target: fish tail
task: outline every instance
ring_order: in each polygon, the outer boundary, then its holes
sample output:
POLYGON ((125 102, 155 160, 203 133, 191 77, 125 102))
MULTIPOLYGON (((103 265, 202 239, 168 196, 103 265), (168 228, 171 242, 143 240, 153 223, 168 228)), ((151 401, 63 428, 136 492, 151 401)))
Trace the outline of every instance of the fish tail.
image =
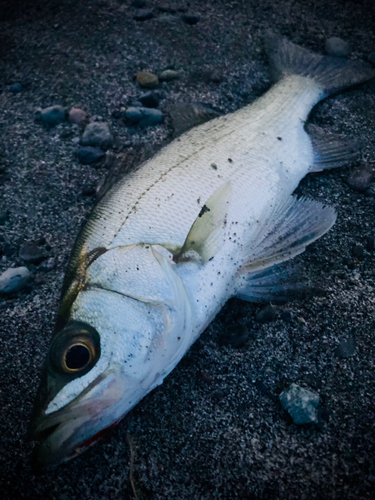
POLYGON ((278 80, 289 75, 299 75, 313 79, 323 88, 323 93, 322 98, 352 86, 354 86, 375 78, 375 69, 364 62, 320 55, 294 44, 282 37, 268 31, 265 36, 265 45, 269 56, 271 68, 275 79, 278 80))

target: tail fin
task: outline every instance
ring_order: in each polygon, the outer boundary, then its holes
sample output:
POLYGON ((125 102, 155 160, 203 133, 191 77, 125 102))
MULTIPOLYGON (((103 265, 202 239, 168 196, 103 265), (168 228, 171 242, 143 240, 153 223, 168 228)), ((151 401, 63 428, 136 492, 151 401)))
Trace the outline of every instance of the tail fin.
POLYGON ((319 55, 301 47, 269 31, 265 34, 265 41, 266 49, 269 55, 270 62, 273 75, 277 80, 284 76, 293 74, 312 78, 321 85, 326 96, 352 86, 363 83, 375 77, 375 70, 368 64, 358 61, 319 55))

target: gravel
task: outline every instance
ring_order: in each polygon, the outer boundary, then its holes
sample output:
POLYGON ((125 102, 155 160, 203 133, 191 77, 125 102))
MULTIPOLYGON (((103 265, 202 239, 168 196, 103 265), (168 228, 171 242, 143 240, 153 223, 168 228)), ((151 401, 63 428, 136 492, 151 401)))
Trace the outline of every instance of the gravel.
MULTIPOLYGON (((146 145, 155 150, 173 134, 168 120, 148 128, 130 127, 110 115, 113 109, 119 110, 138 98, 141 92, 133 76, 144 70, 157 74, 170 67, 181 75, 177 81, 162 83, 165 96, 159 107, 165 116, 168 105, 184 102, 205 102, 224 113, 233 112, 262 95, 270 85, 270 74, 260 35, 269 28, 308 48, 323 54, 326 39, 338 35, 351 45, 353 59, 365 60, 375 45, 375 3, 334 0, 274 0, 169 2, 173 7, 188 6, 188 13, 199 12, 200 20, 194 27, 180 21, 180 13, 160 14, 144 22, 133 21, 134 9, 128 0, 88 0, 84 3, 70 0, 33 1, 7 0, 0 3, 0 90, 0 211, 9 210, 8 220, 0 229, 0 274, 23 265, 18 252, 22 243, 46 238, 43 247, 56 264, 49 272, 44 269, 48 261, 28 266, 32 278, 24 288, 0 300, 0 485, 3 498, 58 500, 149 499, 209 500, 214 499, 305 500, 368 500, 375 497, 375 436, 374 275, 375 253, 366 246, 366 237, 375 234, 375 199, 351 188, 346 182, 355 165, 306 176, 296 193, 335 206, 339 216, 332 230, 296 259, 310 278, 318 279, 321 294, 278 306, 280 315, 273 323, 257 323, 254 318, 262 306, 232 298, 164 382, 133 409, 106 437, 77 459, 42 477, 34 476, 29 463, 33 446, 26 438, 31 409, 53 329, 63 277, 74 241, 95 202, 94 196, 82 196, 83 187, 97 186, 107 174, 111 161, 130 165, 128 151, 136 156, 146 145), (108 123, 115 138, 109 155, 95 167, 80 164, 74 155, 81 132, 67 121, 50 128, 34 123, 34 110, 58 104, 82 109, 108 123), (319 395, 318 423, 300 426, 282 408, 277 396, 294 383, 319 395), (243 326, 252 334, 240 347, 220 345, 219 339, 230 332, 240 332, 243 326), (340 341, 355 338, 355 353, 346 359, 334 355, 340 341), (343 262, 357 243, 367 249, 351 270, 343 262), (220 83, 203 81, 202 69, 220 67, 224 76, 220 83), (14 95, 8 87, 19 81, 24 90, 14 95), (72 137, 59 138, 64 129, 73 131, 72 137), (210 375, 208 383, 201 378, 203 370, 210 375), (159 22, 162 14, 172 21, 159 22)), ((359 139, 363 147, 360 163, 370 165, 374 160, 375 86, 372 82, 319 103, 309 119, 330 134, 343 134, 359 139)), ((146 8, 157 9, 157 3, 147 2, 146 8)))

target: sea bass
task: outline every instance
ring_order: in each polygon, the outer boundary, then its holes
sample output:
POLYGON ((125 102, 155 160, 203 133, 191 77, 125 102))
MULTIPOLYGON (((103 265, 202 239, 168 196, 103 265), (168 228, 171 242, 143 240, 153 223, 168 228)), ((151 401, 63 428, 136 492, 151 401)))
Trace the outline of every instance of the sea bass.
POLYGON ((265 41, 277 83, 255 102, 231 114, 214 119, 184 133, 116 184, 98 204, 77 239, 64 282, 56 328, 47 357, 31 425, 32 438, 39 442, 35 450, 34 465, 40 470, 51 469, 76 456, 100 438, 104 430, 114 425, 147 394, 162 383, 229 298, 236 296, 251 301, 268 301, 287 296, 291 289, 283 263, 304 251, 306 247, 330 229, 337 217, 334 209, 311 200, 294 198, 292 194, 305 174, 344 164, 353 156, 353 144, 314 133, 310 137, 303 127, 312 107, 328 95, 375 77, 375 71, 364 63, 316 55, 272 34, 268 34, 265 41))

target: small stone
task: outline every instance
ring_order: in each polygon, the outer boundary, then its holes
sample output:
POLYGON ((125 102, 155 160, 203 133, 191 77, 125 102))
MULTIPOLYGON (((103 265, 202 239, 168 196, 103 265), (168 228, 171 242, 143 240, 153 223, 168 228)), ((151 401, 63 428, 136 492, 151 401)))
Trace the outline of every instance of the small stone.
POLYGON ((139 100, 144 107, 151 108, 157 108, 159 104, 160 100, 160 99, 159 95, 155 92, 152 91, 145 94, 139 98, 139 100))
POLYGON ((361 192, 366 191, 370 184, 373 179, 373 173, 365 168, 361 167, 363 168, 358 168, 353 171, 347 181, 348 185, 357 191, 361 192))
POLYGON ((325 43, 325 47, 326 53, 330 56, 336 57, 340 57, 344 58, 349 56, 351 51, 349 43, 337 37, 333 37, 328 39, 327 39, 325 43))
POLYGON ((66 121, 67 115, 66 109, 60 105, 56 105, 45 108, 40 111, 40 118, 44 125, 51 126, 55 126, 66 121))
POLYGON ((170 69, 166 69, 168 70, 164 70, 159 76, 159 79, 161 82, 168 81, 176 80, 180 78, 180 74, 176 71, 170 69))
POLYGON ((6 210, 1 212, 0 213, 0 225, 4 225, 8 219, 8 211, 6 210))
POLYGON ((364 250, 363 246, 359 244, 355 244, 353 247, 352 251, 352 255, 357 258, 362 258, 364 254, 364 250))
POLYGON ((80 147, 75 153, 76 156, 78 160, 81 164, 92 164, 102 159, 105 155, 105 154, 101 149, 95 148, 88 146, 84 147, 80 147))
POLYGON ((96 189, 94 187, 90 186, 87 186, 83 188, 82 193, 83 196, 92 196, 96 194, 96 189))
POLYGON ((89 120, 88 116, 86 112, 79 108, 72 108, 69 113, 69 119, 70 123, 75 124, 81 127, 85 127, 87 124, 89 120))
POLYGON ((282 407, 289 413, 292 418, 294 423, 299 425, 318 422, 317 413, 316 409, 320 400, 319 396, 311 391, 304 389, 293 383, 290 387, 283 391, 279 396, 282 407))
POLYGON ((271 304, 259 311, 255 318, 256 321, 261 323, 265 323, 275 321, 278 315, 278 314, 275 308, 271 304))
POLYGON ((373 65, 375 66, 375 52, 370 54, 367 57, 368 61, 373 65))
POLYGON ((139 101, 132 101, 129 107, 143 107, 141 102, 139 101))
POLYGON ((31 275, 27 267, 20 267, 16 268, 10 268, 0 275, 0 294, 9 294, 17 292, 25 286, 29 280, 31 275))
POLYGON ((141 72, 137 74, 136 80, 139 85, 144 88, 152 89, 156 88, 159 84, 158 76, 154 74, 149 72, 141 72))
POLYGON ((94 122, 88 124, 85 129, 82 137, 81 142, 82 146, 87 146, 98 147, 104 150, 110 149, 113 144, 113 137, 109 129, 108 124, 99 122, 94 122))
POLYGON ((163 115, 161 111, 156 109, 135 107, 129 107, 125 113, 125 117, 129 120, 134 123, 138 123, 142 127, 159 124, 163 121, 163 115))
POLYGON ((115 119, 120 119, 122 118, 122 114, 120 110, 114 110, 112 113, 112 117, 115 119))
POLYGON ((372 235, 368 235, 366 238, 366 245, 368 250, 374 250, 375 246, 375 237, 372 235))
POLYGON ((185 14, 181 16, 181 18, 186 24, 191 25, 196 25, 199 21, 199 16, 190 14, 185 14))
POLYGON ((25 262, 34 264, 38 264, 47 258, 42 249, 37 246, 35 242, 26 242, 21 246, 19 251, 19 255, 25 262))
POLYGON ((355 340, 352 336, 346 340, 342 340, 339 344, 335 350, 335 356, 342 359, 348 358, 354 355, 356 345, 355 340))
POLYGON ((14 94, 16 94, 22 92, 23 88, 21 84, 19 83, 15 83, 10 86, 10 91, 14 94))
POLYGON ((145 7, 146 6, 146 2, 143 0, 133 0, 133 3, 132 1, 131 6, 135 8, 139 8, 141 9, 145 7))
POLYGON ((154 15, 152 11, 148 9, 139 9, 133 17, 133 19, 139 21, 143 21, 151 19, 155 16, 154 15))

